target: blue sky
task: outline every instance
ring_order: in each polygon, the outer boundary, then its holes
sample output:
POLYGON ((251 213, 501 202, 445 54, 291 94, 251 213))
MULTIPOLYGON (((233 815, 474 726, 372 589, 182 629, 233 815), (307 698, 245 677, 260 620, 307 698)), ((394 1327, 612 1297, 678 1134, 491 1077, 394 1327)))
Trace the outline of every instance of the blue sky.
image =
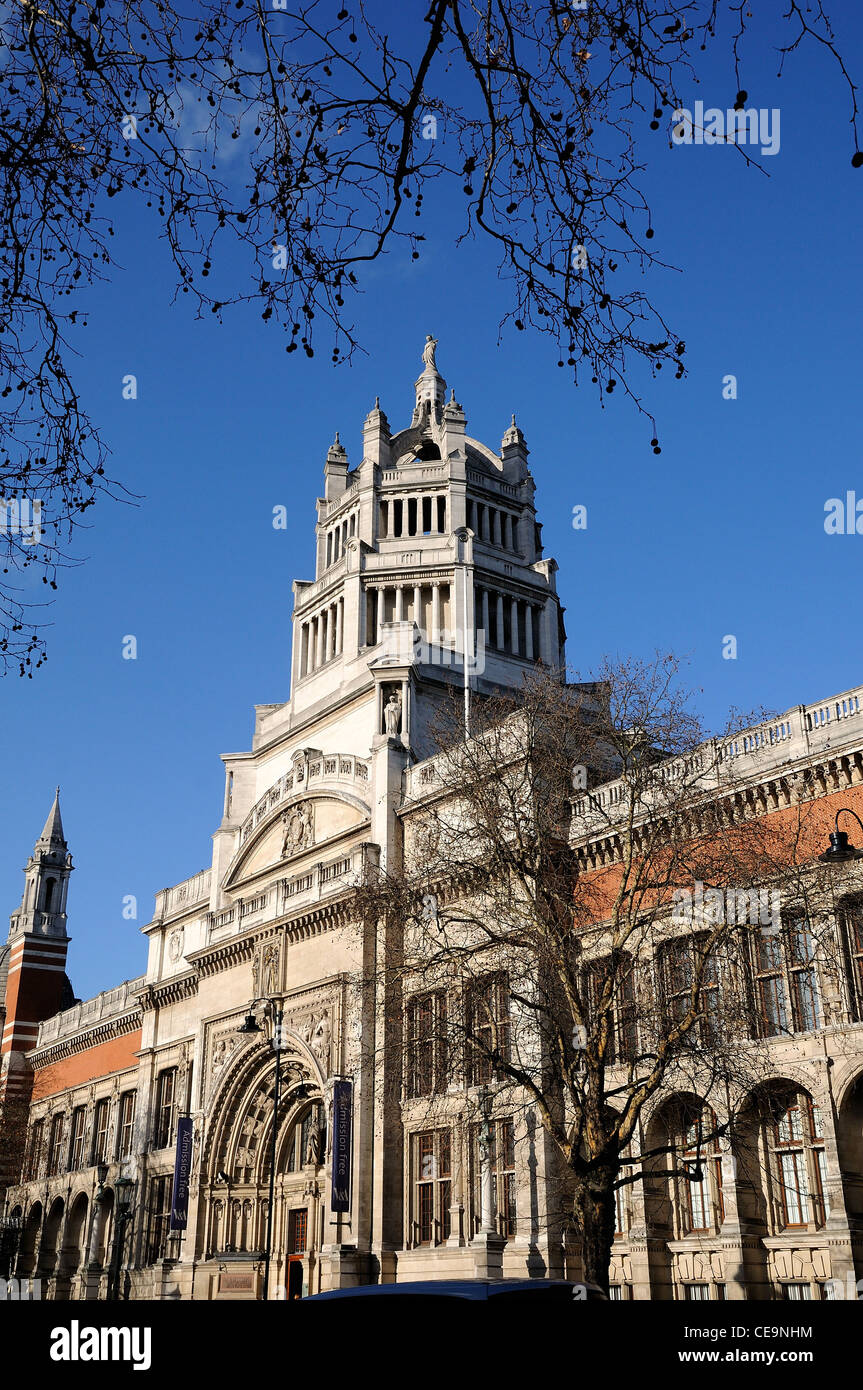
MULTIPOLYGON (((362 420, 378 394, 395 430, 408 421, 425 334, 437 336, 439 366, 468 414, 468 432, 496 447, 514 410, 529 442, 547 553, 558 559, 571 665, 586 675, 605 653, 648 657, 658 647, 687 657, 707 724, 722 725, 728 707, 785 709, 863 683, 859 602, 863 536, 826 536, 825 500, 863 489, 860 437, 860 219, 863 170, 852 170, 847 98, 825 57, 806 50, 777 82, 774 61, 763 50, 745 77, 751 105, 781 108, 781 148, 760 173, 724 146, 676 147, 645 130, 646 186, 654 207, 656 253, 680 269, 655 272, 644 286, 688 344, 689 378, 645 383, 664 449, 653 455, 648 424, 618 392, 603 408, 590 386, 575 389, 548 342, 528 332, 497 331, 508 295, 486 246, 476 240, 454 247, 459 221, 446 206, 429 219, 427 250, 415 265, 404 252, 370 272, 354 310, 367 355, 333 370, 326 345, 313 360, 283 352, 283 341, 252 309, 197 323, 187 303, 172 304, 168 261, 144 212, 130 205, 120 225, 120 272, 95 292, 77 375, 82 394, 113 452, 110 470, 143 499, 138 507, 100 503, 77 547, 87 564, 65 573, 52 610, 49 662, 30 682, 8 677, 1 685, 5 795, 0 803, 0 878, 8 912, 21 900, 22 870, 59 781, 65 827, 76 866, 69 894, 70 975, 82 998, 142 971, 154 892, 208 865, 224 796, 220 753, 249 747, 255 705, 289 696, 291 581, 312 576, 315 509, 327 447, 338 429, 352 463, 359 462, 362 420), (121 400, 124 374, 138 377, 138 400, 121 400), (272 508, 288 505, 288 530, 272 530, 272 508), (574 505, 588 506, 587 531, 571 529, 574 505), (124 635, 138 637, 138 660, 121 659, 124 635), (722 377, 737 376, 738 400, 722 400, 722 377), (738 638, 737 660, 721 658, 726 633, 738 638), (137 923, 121 916, 127 894, 138 898, 137 923)), ((714 57, 691 96, 725 108, 737 91, 731 72, 714 57)), ((859 73, 863 19, 843 15, 839 41, 859 73)))

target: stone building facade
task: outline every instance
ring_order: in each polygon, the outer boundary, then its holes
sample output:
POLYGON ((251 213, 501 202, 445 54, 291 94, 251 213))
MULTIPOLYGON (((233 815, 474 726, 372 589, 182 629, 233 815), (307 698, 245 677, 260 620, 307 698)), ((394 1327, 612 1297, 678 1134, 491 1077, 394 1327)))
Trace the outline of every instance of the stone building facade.
MULTIPOLYGON (((326 458, 324 495, 317 503, 315 579, 294 584, 291 697, 285 704, 257 706, 251 749, 223 755, 226 793, 208 867, 157 893, 144 974, 90 1000, 73 1003, 66 971, 66 898, 72 865, 57 798, 27 867, 24 896, 0 955, 5 1174, 2 1255, 10 1272, 42 1280, 43 1294, 59 1298, 253 1298, 262 1293, 268 1226, 272 1228, 269 1297, 293 1297, 356 1282, 494 1273, 546 1277, 579 1271, 543 1193, 556 1165, 542 1132, 495 1112, 495 1240, 480 1233, 476 1143, 464 1089, 448 1096, 452 1122, 429 1131, 422 1106, 404 1092, 401 1057, 387 1055, 388 1000, 366 984, 385 945, 380 928, 356 921, 352 887, 370 867, 398 865, 406 822, 427 791, 433 723, 451 695, 516 688, 534 663, 563 669, 565 635, 553 560, 544 557, 525 440, 513 417, 498 452, 467 436, 465 414, 443 381, 428 339, 409 426, 394 434, 377 402, 363 424, 362 457, 354 468, 337 437, 326 458), (179 1118, 193 1128, 185 1226, 171 1228, 179 1118), (281 1102, 273 1132, 276 1056, 268 1029, 279 1023, 281 1102)), ((681 1192, 661 1175, 622 1191, 612 1281, 619 1298, 820 1297, 863 1276, 863 923, 855 906, 863 878, 851 862, 835 905, 839 972, 807 983, 808 1013, 790 960, 776 967, 773 990, 788 1000, 788 1027, 760 1044, 787 1099, 786 1140, 764 1135, 763 1193, 717 1147, 702 1181, 681 1192)), ((863 710, 855 690, 740 736, 727 752, 727 795, 742 815, 773 816, 801 794, 823 803, 825 826, 841 805, 863 812, 863 710)), ((576 832, 599 865, 610 851, 586 801, 576 812, 576 832)), ((652 1107, 644 1128, 666 1125, 666 1095, 652 1107)))

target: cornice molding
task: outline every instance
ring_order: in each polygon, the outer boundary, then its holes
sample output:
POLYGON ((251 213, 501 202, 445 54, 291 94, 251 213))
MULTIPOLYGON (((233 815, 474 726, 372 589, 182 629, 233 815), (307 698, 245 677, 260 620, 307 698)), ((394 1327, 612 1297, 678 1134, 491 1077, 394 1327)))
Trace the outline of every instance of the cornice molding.
POLYGON ((34 1070, 40 1070, 54 1063, 66 1060, 72 1056, 140 1029, 142 1024, 142 1008, 137 1005, 110 1019, 98 1022, 75 1033, 27 1053, 27 1059, 34 1070))

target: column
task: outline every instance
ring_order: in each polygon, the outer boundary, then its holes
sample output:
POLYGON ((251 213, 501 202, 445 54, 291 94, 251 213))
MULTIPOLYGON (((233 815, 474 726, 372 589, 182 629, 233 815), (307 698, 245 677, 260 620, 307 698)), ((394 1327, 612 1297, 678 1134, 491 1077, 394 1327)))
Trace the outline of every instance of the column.
POLYGON ((497 594, 496 611, 497 626, 496 631, 496 646, 501 651, 505 650, 504 635, 504 602, 502 594, 497 594))
POLYGON ((421 586, 415 583, 413 591, 413 621, 422 634, 422 619, 421 586))
POLYGON ((439 644, 440 640, 440 620, 441 616, 440 595, 440 586, 439 582, 434 582, 432 586, 432 605, 431 636, 432 642, 439 644))
POLYGON ((323 615, 319 614, 315 620, 316 637, 315 646, 315 669, 319 668, 323 663, 324 658, 323 639, 323 615))
POLYGON ((525 608, 525 655, 528 660, 533 660, 533 607, 528 603, 525 608))
POLYGON ((301 678, 305 676, 307 672, 308 650, 308 624, 301 624, 300 635, 300 646, 299 677, 301 678))
POLYGON ((332 532, 327 533, 326 542, 326 567, 329 567, 331 562, 332 546, 332 532))
POLYGON ((373 588, 374 597, 372 606, 373 618, 373 632, 371 645, 377 645, 380 640, 380 636, 382 616, 382 612, 381 608, 383 595, 383 590, 378 587, 373 588))
POLYGON ((490 641, 489 599, 489 591, 483 587, 482 592, 482 625, 485 635, 485 641, 487 647, 490 641))
POLYGON ((341 654, 343 643, 343 624, 344 598, 338 600, 336 607, 336 632, 335 655, 341 654))
POLYGON ((395 597, 394 620, 397 622, 403 621, 403 589, 401 585, 397 585, 395 591, 395 597))
POLYGON ((511 602, 511 650, 513 655, 519 655, 518 611, 518 602, 514 597, 511 602))

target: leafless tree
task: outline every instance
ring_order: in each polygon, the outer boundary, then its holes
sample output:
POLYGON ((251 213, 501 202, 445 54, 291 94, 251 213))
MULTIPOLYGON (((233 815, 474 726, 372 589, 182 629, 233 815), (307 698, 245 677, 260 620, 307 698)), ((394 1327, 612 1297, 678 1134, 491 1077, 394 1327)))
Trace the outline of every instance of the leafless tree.
POLYGON ((422 768, 404 812, 404 862, 388 865, 359 891, 363 918, 385 924, 386 946, 373 971, 378 997, 386 998, 388 1029, 380 1044, 395 1091, 422 1099, 439 1117, 457 1106, 477 1114, 477 1084, 490 1085, 498 1112, 534 1116, 549 1137, 557 1165, 549 1174, 546 1220, 570 1225, 585 1278, 607 1287, 618 1190, 634 1182, 701 1181, 705 1156, 731 1137, 740 1111, 767 1077, 764 1011, 754 993, 753 966, 765 951, 829 952, 835 970, 836 954, 812 838, 799 831, 811 810, 797 803, 777 827, 772 817, 742 814, 733 775, 723 759, 724 736, 707 739, 672 660, 606 664, 594 681, 569 686, 540 668, 516 695, 486 699, 475 706, 468 740, 457 722, 438 733, 440 751, 422 768), (665 1096, 694 1097, 660 1129, 643 1122, 665 1096))
MULTIPOLYGON (((733 0, 590 0, 588 6, 556 0, 431 0, 426 10, 348 0, 339 11, 326 0, 200 0, 186 9, 175 0, 9 0, 0 17, 3 69, 0 131, 0 497, 41 502, 44 539, 37 545, 10 520, 3 528, 4 578, 0 586, 0 669, 30 674, 45 659, 45 639, 27 573, 54 589, 73 534, 101 494, 125 495, 106 479, 104 446, 75 385, 72 357, 84 340, 87 286, 121 262, 111 212, 113 199, 134 196, 152 216, 174 260, 177 297, 187 296, 200 316, 245 303, 286 333, 285 349, 313 355, 323 329, 337 363, 358 345, 349 303, 370 264, 400 245, 418 260, 424 239, 424 201, 431 185, 460 236, 480 235, 494 247, 508 290, 502 319, 549 334, 559 365, 589 378, 603 395, 619 388, 638 399, 628 365, 639 360, 682 376, 685 345, 641 287, 643 273, 655 260, 653 215, 643 188, 644 140, 669 138, 672 114, 691 87, 703 50, 715 41, 729 56, 729 81, 740 103, 750 8, 733 0)), ((774 31, 781 62, 808 42, 828 49, 847 88, 856 130, 856 94, 821 4, 790 0, 774 31)))

